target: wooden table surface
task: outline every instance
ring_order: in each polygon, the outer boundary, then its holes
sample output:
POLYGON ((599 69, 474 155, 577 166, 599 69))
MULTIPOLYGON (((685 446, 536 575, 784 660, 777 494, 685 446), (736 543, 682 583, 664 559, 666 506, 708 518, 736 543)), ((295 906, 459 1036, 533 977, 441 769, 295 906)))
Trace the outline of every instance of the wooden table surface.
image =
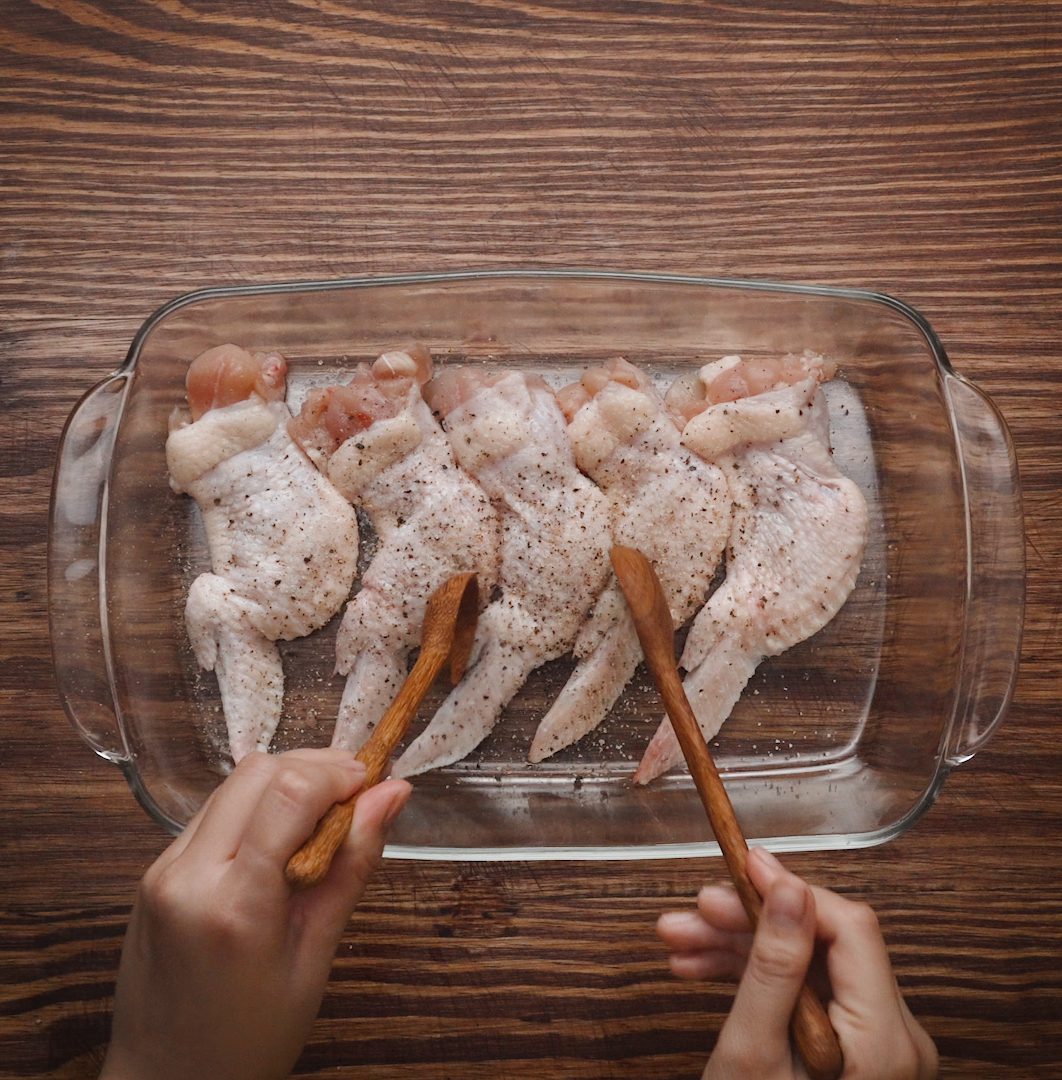
MULTIPOLYGON (((927 314, 960 371, 993 395, 1013 431, 1024 482, 1028 570, 1027 631, 1017 696, 998 737, 947 781, 937 805, 904 837, 877 849, 790 857, 795 870, 877 907, 906 998, 939 1045, 945 1077, 1062 1076, 1060 721, 1062 285, 1062 4, 1047 2, 662 2, 507 0, 348 3, 344 0, 4 0, 0 5, 0 448, 0 1076, 92 1077, 103 1055, 121 937, 136 881, 167 840, 135 804, 117 770, 92 756, 66 723, 55 694, 46 623, 46 509, 58 434, 75 399, 118 364, 142 319, 167 298, 206 285, 492 266, 627 268, 858 286, 895 293, 927 314)), ((386 864, 353 920, 299 1075, 382 1078, 697 1077, 729 1004, 728 987, 680 985, 668 977, 652 921, 723 871, 719 860, 632 864, 386 864)))

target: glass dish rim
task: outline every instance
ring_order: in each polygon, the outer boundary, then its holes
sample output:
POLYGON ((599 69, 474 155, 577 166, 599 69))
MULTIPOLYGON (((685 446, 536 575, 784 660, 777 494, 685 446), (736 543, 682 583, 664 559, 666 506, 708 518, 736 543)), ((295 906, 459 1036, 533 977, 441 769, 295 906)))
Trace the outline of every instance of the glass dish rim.
MULTIPOLYGON (((581 861, 585 862, 650 861, 722 856, 722 852, 716 840, 691 843, 646 845, 523 847, 504 846, 463 848, 451 846, 430 847, 387 843, 382 853, 384 858, 417 862, 500 862, 581 861)), ((778 836, 757 838, 751 845, 780 853, 799 853, 866 848, 881 845, 904 834, 933 805, 952 767, 941 756, 931 780, 918 800, 900 818, 878 829, 855 833, 841 833, 801 836, 778 836)), ((185 828, 159 807, 144 785, 131 757, 111 760, 118 766, 135 799, 151 820, 173 836, 179 835, 185 828)))
POLYGON ((885 292, 850 287, 780 282, 757 279, 725 278, 670 273, 566 267, 537 269, 513 267, 418 272, 386 275, 365 275, 331 279, 315 279, 206 287, 181 294, 157 308, 141 325, 134 336, 124 360, 114 374, 126 373, 134 366, 147 336, 164 319, 179 309, 201 301, 261 295, 326 291, 383 286, 403 286, 479 280, 575 280, 628 281, 648 284, 683 285, 745 291, 751 291, 852 300, 885 306, 901 314, 914 324, 924 337, 939 369, 947 374, 957 376, 943 346, 928 320, 917 308, 885 292))

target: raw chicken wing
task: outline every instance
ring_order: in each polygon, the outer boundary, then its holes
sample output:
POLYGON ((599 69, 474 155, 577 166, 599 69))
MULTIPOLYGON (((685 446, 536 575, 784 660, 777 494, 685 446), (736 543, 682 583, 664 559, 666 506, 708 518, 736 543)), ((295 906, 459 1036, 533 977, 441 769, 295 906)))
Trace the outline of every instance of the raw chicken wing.
MULTIPOLYGON (((618 359, 607 367, 589 370, 579 383, 561 390, 557 397, 569 420, 568 431, 578 464, 607 494, 610 505, 613 542, 638 548, 651 560, 661 581, 676 625, 682 625, 704 602, 730 529, 730 499, 722 471, 681 446, 679 431, 647 377, 630 363, 618 359)), ((536 763, 581 738, 599 724, 621 693, 643 655, 619 585, 613 578, 599 597, 572 650, 580 662, 536 732, 529 756, 536 763)))
POLYGON ((282 712, 283 673, 276 641, 297 638, 318 629, 336 613, 348 595, 356 571, 358 532, 355 512, 293 442, 286 428, 290 415, 284 401, 286 364, 278 355, 253 355, 234 345, 223 345, 199 355, 188 370, 187 387, 191 418, 175 414, 167 444, 167 460, 173 490, 193 495, 202 511, 213 572, 200 575, 192 584, 186 604, 186 625, 199 664, 217 675, 234 762, 253 750, 267 750, 282 712))
POLYGON ((395 775, 407 776, 456 761, 470 752, 490 732, 508 702, 536 667, 567 652, 607 578, 608 512, 606 497, 576 468, 562 415, 552 390, 539 378, 518 373, 500 374, 459 367, 445 371, 424 389, 431 406, 441 415, 459 464, 477 480, 499 511, 501 524, 500 598, 490 604, 481 616, 472 663, 462 682, 450 694, 427 727, 395 764, 395 775))
POLYGON ((342 495, 368 515, 379 541, 357 593, 347 606, 336 643, 337 671, 348 676, 331 745, 356 751, 361 747, 394 698, 406 674, 408 656, 417 643, 428 597, 449 577, 464 570, 478 573, 481 595, 490 595, 497 573, 498 517, 485 494, 457 465, 448 440, 421 394, 421 385, 431 377, 431 358, 424 348, 385 353, 371 365, 362 365, 351 384, 314 391, 291 426, 294 435, 320 465, 342 495))
MULTIPOLYGON (((856 584, 869 524, 865 502, 857 486, 838 471, 829 452, 827 407, 818 382, 833 376, 832 367, 811 354, 787 358, 772 370, 769 363, 750 364, 731 356, 701 369, 698 386, 677 385, 668 402, 686 420, 682 440, 689 448, 716 459, 726 474, 735 510, 727 551, 726 579, 694 620, 680 664, 688 673, 683 684, 706 740, 715 737, 762 658, 780 653, 817 632, 835 616, 856 584)), ((681 760, 681 752, 669 720, 664 721, 649 745, 634 778, 647 783, 681 760)))

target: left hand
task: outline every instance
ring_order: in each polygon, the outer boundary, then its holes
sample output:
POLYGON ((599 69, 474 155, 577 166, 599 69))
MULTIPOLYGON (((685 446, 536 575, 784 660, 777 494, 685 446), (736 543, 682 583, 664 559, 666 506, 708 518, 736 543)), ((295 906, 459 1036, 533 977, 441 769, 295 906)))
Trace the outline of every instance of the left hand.
POLYGON ((365 792, 357 801, 351 830, 323 883, 297 894, 284 881, 284 867, 331 805, 352 795, 364 783, 365 767, 344 750, 299 750, 280 755, 248 754, 143 878, 133 909, 119 970, 112 1040, 100 1080, 261 1080, 288 1077, 317 1014, 336 948, 349 917, 379 861, 388 827, 407 801, 411 788, 403 781, 388 781, 365 792))

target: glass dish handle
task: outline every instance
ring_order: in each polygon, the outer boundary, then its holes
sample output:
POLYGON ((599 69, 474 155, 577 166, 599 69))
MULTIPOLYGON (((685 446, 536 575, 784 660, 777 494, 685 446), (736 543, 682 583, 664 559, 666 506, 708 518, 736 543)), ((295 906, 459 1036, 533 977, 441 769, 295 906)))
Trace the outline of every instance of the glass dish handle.
POLYGON ((966 622, 957 698, 958 704, 949 739, 947 761, 954 766, 968 760, 988 741, 1003 719, 1013 693, 1020 658, 1025 590, 1024 532, 1019 475, 1012 443, 1004 420, 988 396, 961 376, 948 374, 945 384, 958 446, 967 506, 967 575, 966 622))
POLYGON ((126 385, 130 376, 117 373, 94 386, 71 412, 61 437, 51 496, 48 551, 49 623, 56 680, 62 704, 75 729, 99 756, 116 763, 128 761, 129 754, 116 712, 109 669, 109 657, 105 626, 102 556, 104 549, 106 498, 112 455, 126 385))

